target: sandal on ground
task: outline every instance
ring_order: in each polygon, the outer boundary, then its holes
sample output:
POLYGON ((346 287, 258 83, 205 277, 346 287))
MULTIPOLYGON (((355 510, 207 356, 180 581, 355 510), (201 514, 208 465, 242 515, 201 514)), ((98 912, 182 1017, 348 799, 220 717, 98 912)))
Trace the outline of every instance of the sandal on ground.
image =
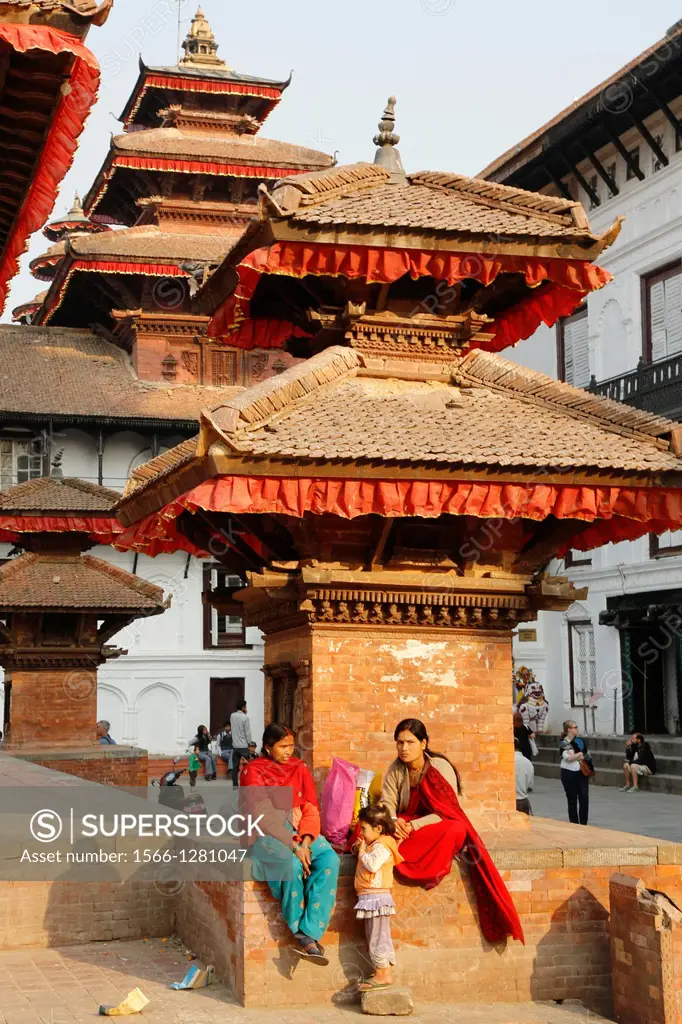
POLYGON ((393 987, 393 983, 377 983, 372 977, 360 983, 358 986, 359 991, 364 992, 387 989, 393 987))
POLYGON ((322 966, 327 966, 329 961, 324 954, 324 950, 314 941, 303 946, 296 946, 292 947, 292 952, 303 959, 308 960, 322 966))

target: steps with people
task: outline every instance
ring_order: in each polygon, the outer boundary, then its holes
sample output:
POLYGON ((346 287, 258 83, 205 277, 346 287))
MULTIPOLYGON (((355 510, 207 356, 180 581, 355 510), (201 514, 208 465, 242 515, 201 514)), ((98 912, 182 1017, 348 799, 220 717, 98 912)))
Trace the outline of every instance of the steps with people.
MULTIPOLYGON (((647 736, 657 762, 657 776, 640 778, 640 787, 646 791, 682 795, 682 737, 662 736, 647 736)), ((586 740, 596 769, 595 784, 605 786, 622 787, 625 783, 623 769, 625 745, 628 737, 588 736, 586 740)), ((560 738, 558 734, 539 734, 536 738, 538 755, 534 762, 536 775, 545 778, 560 778, 559 748, 560 738)))

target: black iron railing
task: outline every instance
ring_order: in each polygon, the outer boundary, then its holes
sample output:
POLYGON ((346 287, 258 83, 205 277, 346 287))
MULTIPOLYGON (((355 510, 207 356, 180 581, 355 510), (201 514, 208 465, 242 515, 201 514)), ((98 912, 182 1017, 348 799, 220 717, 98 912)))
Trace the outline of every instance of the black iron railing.
POLYGON ((588 390, 600 396, 622 402, 644 410, 675 418, 682 415, 682 353, 653 363, 646 363, 641 359, 636 369, 624 374, 598 383, 593 375, 588 390))

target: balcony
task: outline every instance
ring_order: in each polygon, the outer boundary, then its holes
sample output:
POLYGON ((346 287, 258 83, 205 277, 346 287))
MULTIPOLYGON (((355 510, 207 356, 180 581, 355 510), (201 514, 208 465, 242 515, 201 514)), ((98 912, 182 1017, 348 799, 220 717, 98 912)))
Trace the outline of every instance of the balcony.
POLYGON ((682 419, 682 353, 669 358, 646 364, 642 358, 636 369, 624 374, 598 383, 593 375, 587 390, 597 395, 625 403, 637 408, 673 419, 682 419))

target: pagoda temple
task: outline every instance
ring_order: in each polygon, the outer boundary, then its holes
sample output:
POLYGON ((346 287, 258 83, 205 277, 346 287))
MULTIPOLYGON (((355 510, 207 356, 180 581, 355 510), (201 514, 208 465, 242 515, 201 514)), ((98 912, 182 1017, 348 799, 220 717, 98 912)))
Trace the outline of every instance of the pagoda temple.
POLYGON ((0 58, 3 70, 0 79, 0 151, 3 155, 0 172, 0 312, 4 307, 9 283, 18 269, 18 260, 25 250, 29 236, 43 226, 53 207, 60 183, 71 165, 81 132, 96 96, 100 78, 98 62, 83 42, 91 25, 104 25, 113 0, 77 0, 70 2, 61 0, 0 0, 0 58))
MULTIPOLYGON (((637 865, 636 874, 661 888, 657 865, 673 863, 654 841, 529 818, 516 812, 512 731, 512 630, 542 610, 563 610, 585 594, 564 579, 547 576, 545 566, 555 554, 677 528, 682 524, 682 427, 675 422, 608 401, 507 361, 499 352, 572 311, 611 277, 593 263, 618 234, 619 223, 600 236, 593 233, 580 203, 447 173, 405 173, 398 155, 393 99, 380 122, 375 161, 289 178, 260 193, 260 219, 201 291, 197 309, 213 318, 208 334, 229 347, 235 337, 282 330, 284 347, 307 359, 202 415, 199 438, 134 471, 118 516, 127 528, 118 540, 149 551, 159 542, 208 546, 236 524, 240 547, 227 549, 221 561, 241 572, 246 559, 252 566, 242 598, 248 621, 265 632, 266 705, 296 731, 299 749, 321 784, 335 755, 380 772, 395 758, 393 728, 408 715, 425 721, 433 748, 447 752, 463 773, 467 811, 481 828, 515 897, 528 944, 494 952, 481 942, 464 865, 430 893, 400 885, 395 888, 401 972, 421 999, 583 999, 592 1010, 609 1003, 602 976, 608 951, 608 878, 621 865, 637 865)), ((352 918, 353 886, 342 876, 335 916, 323 942, 338 970, 312 992, 301 973, 284 984, 276 963, 288 940, 276 906, 264 902, 258 882, 233 883, 229 893, 207 885, 186 890, 192 914, 208 915, 211 957, 247 1006, 334 999, 361 937, 352 918)), ((662 867, 668 889, 682 886, 682 869, 662 867)))
MULTIPOLYGON (((227 255, 258 211, 257 187, 262 181, 272 188, 283 177, 331 167, 332 158, 313 149, 268 139, 259 134, 263 123, 280 100, 289 83, 235 73, 218 54, 218 46, 208 21, 199 9, 183 44, 184 56, 176 67, 148 67, 141 63, 139 79, 121 116, 125 132, 112 138, 110 150, 84 201, 84 212, 75 208, 65 219, 54 245, 31 265, 36 277, 50 286, 38 309, 28 313, 34 326, 100 327, 109 339, 130 354, 136 374, 141 380, 225 387, 252 382, 291 365, 294 357, 262 347, 220 347, 206 341, 207 318, 192 311, 192 296, 227 255)), ((25 320, 28 312, 22 306, 17 318, 25 320)))
POLYGON ((85 552, 94 546, 112 544, 121 530, 113 512, 119 493, 75 479, 62 479, 55 470, 53 477, 31 480, 0 495, 0 541, 13 543, 22 553, 0 567, 0 665, 4 670, 4 748, 14 755, 91 781, 147 787, 147 752, 125 747, 102 747, 96 735, 97 705, 97 669, 102 663, 126 653, 107 642, 136 619, 161 614, 169 605, 161 589, 85 552))

